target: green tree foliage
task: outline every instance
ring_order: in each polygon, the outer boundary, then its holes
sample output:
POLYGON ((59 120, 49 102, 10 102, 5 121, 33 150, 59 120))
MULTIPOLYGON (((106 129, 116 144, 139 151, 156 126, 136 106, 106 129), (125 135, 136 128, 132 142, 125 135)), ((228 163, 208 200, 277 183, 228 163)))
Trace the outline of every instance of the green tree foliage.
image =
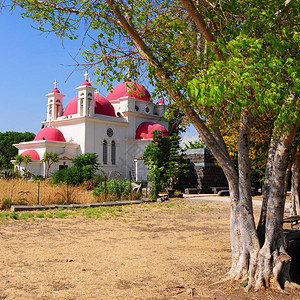
POLYGON ((142 157, 149 170, 149 177, 153 184, 151 191, 151 195, 153 198, 157 198, 158 194, 163 188, 167 187, 173 188, 177 182, 180 176, 185 176, 187 173, 186 165, 184 162, 184 155, 179 145, 180 137, 176 135, 168 136, 162 136, 162 132, 156 130, 152 132, 153 136, 152 143, 147 146, 142 157))
POLYGON ((203 141, 199 140, 200 141, 188 141, 188 144, 185 143, 185 150, 190 149, 201 149, 206 148, 205 143, 204 145, 203 141))
POLYGON ((230 186, 231 214, 232 267, 229 274, 232 279, 249 278, 247 288, 269 286, 272 281, 278 288, 290 280, 288 272, 290 259, 285 250, 282 222, 284 207, 284 184, 289 152, 299 125, 299 74, 299 2, 294 0, 260 1, 256 0, 200 1, 185 0, 175 1, 107 1, 58 1, 12 0, 11 4, 22 7, 24 15, 39 23, 41 30, 54 30, 58 36, 76 37, 76 30, 81 21, 86 23, 95 34, 90 47, 84 53, 87 62, 95 65, 95 72, 103 83, 115 80, 139 79, 146 70, 151 84, 166 98, 173 102, 193 124, 204 142, 210 149, 225 173, 230 186), (273 129, 268 139, 269 149, 265 172, 264 198, 258 230, 254 221, 251 196, 250 169, 250 149, 251 129, 260 127, 252 125, 264 114, 272 119, 269 126, 273 129), (226 140, 227 128, 237 128, 237 169, 231 158, 226 140))
POLYGON ((18 150, 12 145, 18 143, 27 141, 31 141, 35 138, 35 134, 28 132, 23 133, 19 132, 9 131, 10 132, 0 133, 0 169, 10 169, 12 168, 12 164, 11 162, 18 153, 18 150))
POLYGON ((20 175, 21 168, 21 164, 22 164, 24 160, 24 156, 20 155, 16 155, 14 158, 15 160, 14 165, 18 166, 18 172, 20 175))
POLYGON ((59 160, 58 155, 57 153, 49 152, 46 151, 43 156, 42 160, 41 160, 45 165, 45 178, 48 178, 49 174, 49 170, 52 164, 57 163, 59 160))
POLYGON ((94 180, 93 179, 97 170, 99 170, 98 155, 95 153, 87 153, 80 155, 76 156, 72 161, 74 165, 69 168, 59 170, 54 172, 51 178, 51 182, 54 184, 67 183, 73 185, 78 185, 86 181, 94 180))
POLYGON ((98 156, 96 153, 84 153, 86 154, 79 155, 75 157, 72 161, 75 167, 80 168, 81 168, 88 165, 92 167, 95 171, 99 169, 98 156))

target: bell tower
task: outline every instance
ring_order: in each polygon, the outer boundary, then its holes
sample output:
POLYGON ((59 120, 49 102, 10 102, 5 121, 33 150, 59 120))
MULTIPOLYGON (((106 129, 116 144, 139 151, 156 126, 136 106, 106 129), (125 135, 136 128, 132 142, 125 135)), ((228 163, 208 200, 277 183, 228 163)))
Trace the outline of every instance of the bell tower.
POLYGON ((61 94, 59 90, 57 88, 57 83, 58 83, 55 79, 54 85, 54 89, 48 94, 45 96, 48 98, 47 113, 47 122, 49 122, 49 127, 50 125, 52 120, 57 120, 58 117, 62 116, 63 110, 62 102, 65 95, 61 94))
POLYGON ((79 116, 88 117, 94 117, 95 111, 94 96, 94 92, 97 88, 92 87, 90 82, 88 79, 88 75, 87 70, 84 75, 85 76, 85 80, 82 85, 76 88, 78 91, 78 102, 77 113, 79 116))

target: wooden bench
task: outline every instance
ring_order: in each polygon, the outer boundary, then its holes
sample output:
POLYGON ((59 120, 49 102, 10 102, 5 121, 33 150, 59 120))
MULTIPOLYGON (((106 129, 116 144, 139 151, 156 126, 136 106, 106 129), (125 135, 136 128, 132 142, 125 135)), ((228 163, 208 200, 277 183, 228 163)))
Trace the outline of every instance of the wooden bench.
POLYGON ((198 188, 186 188, 185 190, 185 194, 198 194, 199 192, 198 188))
MULTIPOLYGON (((226 194, 227 196, 227 191, 229 194, 229 187, 211 187, 212 190, 214 194, 223 195, 225 195, 226 194)), ((255 188, 253 187, 251 187, 251 195, 254 195, 255 193, 255 188)))
POLYGON ((211 187, 212 190, 214 194, 218 194, 219 191, 225 190, 229 190, 229 189, 228 185, 227 187, 211 187))
POLYGON ((291 229, 293 229, 293 226, 299 224, 300 220, 300 215, 296 215, 296 216, 287 217, 283 219, 283 223, 290 223, 291 225, 291 229))

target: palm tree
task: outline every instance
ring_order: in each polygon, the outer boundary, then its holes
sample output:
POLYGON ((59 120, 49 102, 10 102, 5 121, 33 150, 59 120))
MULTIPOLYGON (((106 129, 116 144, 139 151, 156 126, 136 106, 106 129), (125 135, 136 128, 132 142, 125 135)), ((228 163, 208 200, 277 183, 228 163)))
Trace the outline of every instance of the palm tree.
POLYGON ((24 160, 24 156, 22 155, 17 155, 13 158, 15 159, 14 165, 18 165, 18 168, 17 173, 21 171, 21 165, 24 160))
POLYGON ((24 157, 24 161, 25 169, 26 171, 27 169, 28 164, 32 162, 31 156, 28 154, 27 153, 24 157))
POLYGON ((42 161, 45 165, 45 178, 48 178, 49 169, 53 163, 57 163, 59 160, 58 155, 57 153, 49 152, 46 151, 43 156, 42 161))

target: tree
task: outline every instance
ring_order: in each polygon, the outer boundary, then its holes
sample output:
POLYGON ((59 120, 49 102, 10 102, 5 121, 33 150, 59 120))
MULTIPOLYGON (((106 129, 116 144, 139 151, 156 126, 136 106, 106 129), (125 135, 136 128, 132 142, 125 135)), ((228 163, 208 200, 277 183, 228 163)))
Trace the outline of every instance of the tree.
POLYGON ((45 178, 48 178, 49 172, 50 167, 55 163, 57 163, 59 160, 58 155, 57 153, 49 152, 46 151, 43 156, 42 160, 41 160, 45 165, 45 178))
POLYGON ((88 21, 89 29, 98 31, 91 45, 91 49, 84 52, 87 63, 95 65, 95 73, 105 82, 128 77, 125 73, 129 67, 132 80, 142 75, 146 65, 150 82, 176 105, 194 125, 203 141, 210 149, 224 171, 230 186, 232 262, 229 278, 244 280, 249 277, 247 288, 269 286, 272 278, 275 286, 281 288, 290 280, 288 272, 291 258, 286 254, 282 224, 284 205, 284 187, 289 153, 299 124, 299 61, 297 55, 299 48, 299 7, 296 1, 288 0, 284 2, 278 0, 263 2, 255 0, 203 1, 182 0, 178 1, 75 1, 69 2, 24 0, 11 2, 22 7, 25 15, 40 23, 40 29, 45 31, 46 21, 59 36, 75 37, 75 28, 81 20, 88 21), (252 125, 258 115, 270 112, 274 121, 270 138, 265 174, 263 202, 258 228, 254 221, 251 196, 249 148, 252 125), (237 149, 238 153, 237 168, 232 161, 222 131, 232 126, 238 129, 237 149), (225 129, 221 119, 225 119, 225 129))
POLYGON ((35 134, 28 132, 23 133, 19 132, 17 132, 9 131, 4 133, 0 133, 0 169, 8 169, 12 168, 12 165, 11 160, 18 154, 18 150, 12 145, 22 142, 27 141, 31 141, 35 138, 35 134))
POLYGON ((172 189, 177 182, 180 176, 185 176, 187 173, 186 165, 183 158, 183 153, 180 148, 179 144, 180 140, 180 137, 176 135, 170 136, 162 136, 162 132, 156 130, 152 132, 153 136, 152 143, 147 146, 142 157, 146 165, 148 166, 150 179, 153 184, 151 191, 152 198, 157 198, 158 194, 161 190, 167 186, 172 189))
POLYGON ((24 156, 20 155, 16 155, 14 158, 15 160, 14 165, 17 165, 18 167, 17 173, 18 172, 20 175, 21 173, 21 165, 24 160, 24 156))
POLYGON ((75 167, 79 168, 83 168, 87 166, 91 166, 93 174, 99 169, 98 156, 96 153, 84 153, 86 154, 79 155, 75 157, 72 161, 75 167))
POLYGON ((79 155, 72 159, 74 165, 69 168, 58 170, 52 175, 51 181, 55 184, 63 183, 67 183, 73 185, 79 185, 85 181, 89 181, 93 179, 97 170, 99 170, 98 155, 95 153, 84 153, 86 154, 79 155))
POLYGON ((24 160, 25 170, 27 170, 28 163, 29 165, 32 161, 31 156, 28 154, 27 153, 24 157, 24 160))
POLYGON ((185 150, 192 149, 201 149, 206 148, 205 143, 204 145, 203 141, 199 140, 197 141, 188 141, 188 144, 185 143, 185 150))

